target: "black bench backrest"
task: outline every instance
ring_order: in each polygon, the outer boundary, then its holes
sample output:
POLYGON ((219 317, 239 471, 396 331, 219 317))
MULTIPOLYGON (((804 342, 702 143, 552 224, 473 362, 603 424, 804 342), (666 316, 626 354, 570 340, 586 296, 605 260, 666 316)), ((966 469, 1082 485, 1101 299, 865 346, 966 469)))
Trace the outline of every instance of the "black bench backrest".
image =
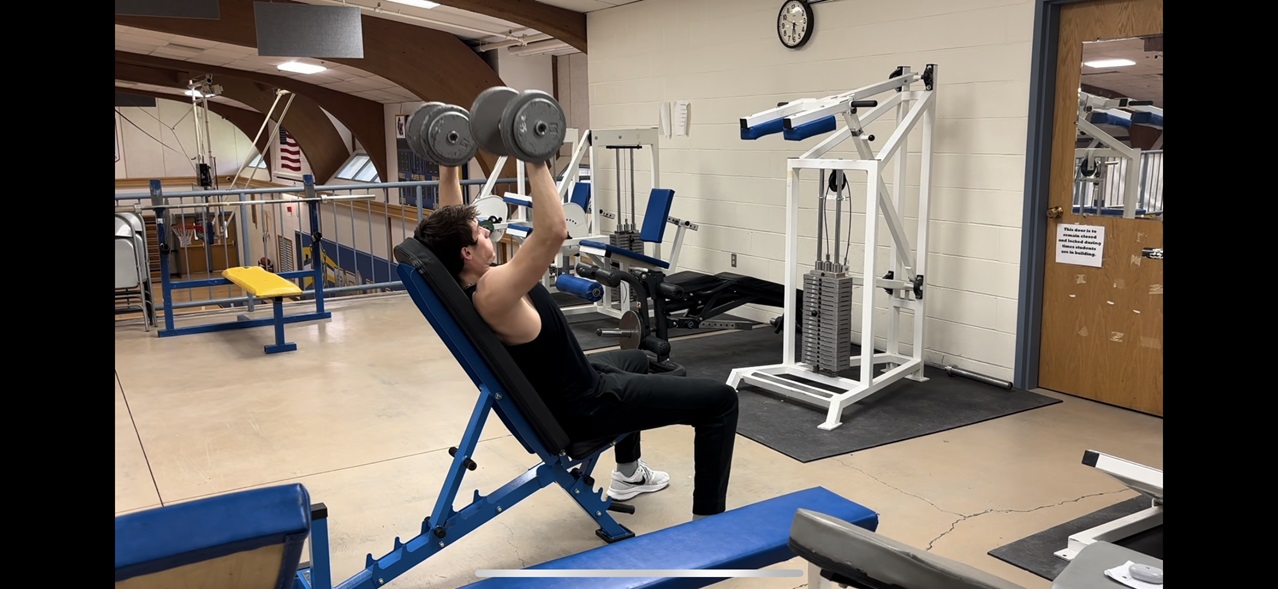
MULTIPOLYGON (((472 303, 454 279, 426 246, 415 238, 410 237, 394 249, 395 258, 400 263, 415 270, 416 274, 400 272, 404 285, 429 321, 477 386, 483 384, 493 393, 506 392, 548 450, 555 454, 565 451, 570 442, 567 434, 505 348, 478 314, 472 303), (414 282, 419 276, 428 287, 414 282), (439 309, 433 304, 437 301, 444 309, 439 309)), ((513 433, 518 433, 508 418, 498 407, 496 411, 513 433)))

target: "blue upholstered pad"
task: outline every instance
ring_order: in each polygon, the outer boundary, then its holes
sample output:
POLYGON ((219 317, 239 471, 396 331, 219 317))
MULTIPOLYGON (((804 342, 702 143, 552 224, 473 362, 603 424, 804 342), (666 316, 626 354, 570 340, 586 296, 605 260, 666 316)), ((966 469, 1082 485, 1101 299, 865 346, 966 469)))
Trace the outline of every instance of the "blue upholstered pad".
POLYGON ((585 247, 592 247, 606 251, 609 257, 617 257, 628 258, 648 266, 666 269, 670 268, 668 262, 649 256, 623 248, 606 243, 588 240, 582 240, 579 245, 585 247))
POLYGON ((645 242, 654 243, 660 243, 664 238, 664 232, 671 210, 674 193, 674 189, 660 188, 652 188, 650 193, 643 223, 640 233, 640 239, 645 242))
MULTIPOLYGON (((796 556, 788 546, 791 525, 797 511, 801 508, 831 515, 872 531, 877 528, 878 515, 873 511, 821 487, 813 487, 742 507, 711 517, 678 525, 533 566, 528 569, 609 569, 652 570, 759 569, 788 560, 796 556)), ((725 579, 705 577, 641 578, 514 578, 492 577, 468 586, 472 588, 565 588, 655 587, 672 588, 700 587, 720 582, 725 579)))
POLYGON ((784 131, 783 118, 778 118, 750 127, 745 126, 743 121, 740 131, 740 138, 744 140, 753 140, 768 135, 784 131))
POLYGON ((833 116, 828 116, 820 119, 799 125, 783 132, 784 139, 791 141, 800 141, 818 135, 834 131, 837 127, 837 119, 833 116))
POLYGON ((572 193, 570 197, 570 202, 579 206, 585 211, 589 211, 589 206, 591 191, 591 184, 587 182, 579 182, 573 185, 572 193))
POLYGON ((291 586, 291 579, 299 562, 304 541, 310 530, 310 498, 305 488, 298 483, 231 493, 123 515, 115 518, 115 580, 119 581, 270 545, 283 544, 285 548, 281 571, 281 586, 291 586))

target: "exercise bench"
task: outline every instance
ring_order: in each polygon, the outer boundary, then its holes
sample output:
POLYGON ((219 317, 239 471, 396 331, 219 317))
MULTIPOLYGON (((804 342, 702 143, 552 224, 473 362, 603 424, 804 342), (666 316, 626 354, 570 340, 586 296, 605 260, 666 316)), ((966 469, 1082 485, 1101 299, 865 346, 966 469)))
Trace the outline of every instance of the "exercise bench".
POLYGON ((366 567, 346 580, 332 584, 326 518, 313 518, 310 564, 297 570, 298 585, 307 589, 374 589, 384 586, 544 487, 557 484, 599 525, 595 535, 610 543, 635 536, 612 517, 612 511, 634 513, 634 506, 613 503, 590 475, 601 453, 614 445, 621 436, 595 439, 573 439, 566 433, 490 328, 483 322, 458 283, 424 244, 411 237, 394 248, 397 273, 409 295, 478 389, 478 395, 459 445, 449 449, 453 457, 430 515, 422 521, 419 535, 404 541, 396 537, 391 550, 379 558, 367 554, 366 567), (465 473, 478 467, 473 458, 489 415, 494 413, 526 450, 540 461, 486 496, 476 490, 471 501, 459 510, 453 508, 465 473))
POLYGON ((799 510, 811 510, 832 515, 871 531, 878 527, 878 515, 874 511, 846 499, 822 487, 812 487, 636 537, 625 542, 611 544, 523 569, 536 575, 493 576, 470 585, 466 589, 520 588, 607 589, 613 587, 662 589, 700 587, 724 581, 719 577, 681 574, 685 571, 740 570, 760 569, 795 558, 796 554, 788 545, 791 522, 799 510), (615 577, 596 576, 609 570, 618 571, 615 577), (590 570, 590 576, 576 576, 577 571, 590 570), (637 573, 647 576, 622 576, 637 573))
POLYGON ((310 528, 312 509, 308 492, 302 484, 287 484, 235 492, 126 514, 115 518, 115 589, 289 589, 294 587, 294 579, 310 528))
POLYGON ((283 301, 285 297, 294 297, 302 295, 303 290, 294 283, 259 266, 229 267, 222 272, 222 276, 242 289, 253 297, 271 300, 273 309, 272 323, 274 327, 275 343, 264 346, 265 353, 269 354, 296 350, 296 343, 285 341, 284 330, 285 319, 283 309, 283 301))

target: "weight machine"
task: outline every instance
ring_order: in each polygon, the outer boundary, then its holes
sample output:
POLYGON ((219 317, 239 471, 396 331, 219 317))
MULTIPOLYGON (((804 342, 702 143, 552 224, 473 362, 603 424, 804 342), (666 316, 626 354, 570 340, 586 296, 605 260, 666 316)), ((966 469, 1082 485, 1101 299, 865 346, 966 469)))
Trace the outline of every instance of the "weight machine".
POLYGON ((193 118, 197 148, 196 163, 197 183, 204 189, 216 189, 215 176, 211 167, 215 165, 211 145, 211 134, 209 128, 209 115, 208 102, 210 98, 221 94, 223 87, 213 83, 211 75, 207 75, 202 79, 192 79, 188 81, 188 93, 192 98, 193 118))
POLYGON ((783 360, 777 364, 733 369, 726 383, 736 388, 742 382, 827 410, 826 420, 817 427, 828 431, 840 426, 843 409, 904 378, 923 382, 924 281, 927 249, 937 66, 929 63, 922 72, 914 72, 907 66, 898 67, 885 81, 819 99, 803 98, 740 119, 741 139, 750 140, 780 132, 786 140, 797 141, 835 131, 800 157, 787 159, 786 237, 784 292, 785 317, 795 319, 783 322, 783 360), (803 279, 803 301, 796 301, 795 277, 798 269, 799 190, 801 170, 816 170, 820 174, 817 261, 803 279), (864 252, 861 276, 853 275, 846 251, 839 251, 845 172, 865 172, 864 252), (908 184, 906 161, 908 135, 916 128, 922 129, 915 245, 908 241, 902 198, 908 184), (886 348, 882 353, 875 351, 875 290, 882 289, 889 295, 886 348), (877 155, 872 151, 866 126, 889 111, 895 111, 896 126, 877 155), (850 357, 853 289, 861 286, 861 340, 859 356, 850 357), (880 277, 877 257, 880 213, 890 232, 888 270, 880 277), (829 200, 835 204, 834 247, 822 257, 823 222, 829 200), (901 315, 907 310, 914 314, 911 354, 901 352, 901 315), (852 158, 829 157, 831 150, 849 140, 857 155, 852 158), (895 155, 893 194, 880 176, 895 155), (801 358, 796 360, 798 322, 802 322, 801 358), (848 378, 840 374, 853 367, 859 368, 859 378, 848 378), (876 365, 886 365, 883 372, 875 377, 876 365), (823 175, 829 170, 831 177, 828 185, 823 175))
MULTIPOLYGON (((601 228, 601 217, 615 221, 614 229, 607 237, 606 244, 601 238, 582 240, 579 251, 597 267, 625 272, 640 271, 673 271, 676 267, 686 231, 700 229, 695 223, 669 215, 674 190, 661 188, 659 166, 659 130, 654 128, 590 130, 591 182, 593 186, 598 178, 598 164, 602 159, 598 150, 612 150, 615 159, 616 211, 602 211, 600 206, 591 210, 591 228, 601 228), (642 150, 648 154, 651 162, 651 189, 642 226, 637 221, 635 152, 642 150), (668 260, 661 256, 666 223, 676 226, 676 231, 668 260), (647 244, 654 244, 651 256, 647 250, 647 244)), ((565 309, 565 313, 596 312, 620 319, 635 306, 635 293, 628 282, 622 282, 617 288, 604 284, 603 298, 593 304, 565 309)), ((645 295, 651 297, 661 296, 656 292, 645 295)))
MULTIPOLYGON (((1163 110, 1152 105, 1152 101, 1127 98, 1105 98, 1079 90, 1078 97, 1077 133, 1080 139, 1088 140, 1088 146, 1075 148, 1075 157, 1078 162, 1075 177, 1074 205, 1077 212, 1084 214, 1093 207, 1098 214, 1104 214, 1106 190, 1105 183, 1112 175, 1121 178, 1121 201, 1122 205, 1121 216, 1129 219, 1152 214, 1161 214, 1161 202, 1158 211, 1151 210, 1152 198, 1141 198, 1150 186, 1141 187, 1146 175, 1143 155, 1145 151, 1115 137, 1098 125, 1106 125, 1130 128, 1134 125, 1143 125, 1161 129, 1163 124, 1163 110), (1085 197, 1089 191, 1094 197, 1094 201, 1090 206, 1085 197), (1138 210, 1138 205, 1146 201, 1145 209, 1138 210), (1117 167, 1117 172, 1111 173, 1109 167, 1117 167)), ((1155 146, 1161 147, 1161 136, 1155 146)))

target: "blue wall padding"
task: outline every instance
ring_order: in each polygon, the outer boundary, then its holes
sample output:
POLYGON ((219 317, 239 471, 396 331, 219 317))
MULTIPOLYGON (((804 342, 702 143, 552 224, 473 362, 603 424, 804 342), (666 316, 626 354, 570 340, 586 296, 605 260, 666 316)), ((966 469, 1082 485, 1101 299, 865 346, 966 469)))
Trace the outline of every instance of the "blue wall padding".
POLYGON ((763 136, 780 132, 784 130, 782 117, 750 127, 745 127, 740 130, 741 139, 746 140, 753 140, 763 136))
POLYGON ((660 243, 663 239, 665 229, 672 205, 674 189, 653 188, 650 193, 643 223, 640 233, 640 239, 645 242, 652 243, 660 243))
POLYGON ((569 274, 561 274, 556 278, 555 287, 560 291, 569 293, 594 303, 603 298, 603 287, 596 281, 569 274))
POLYGON ((806 123, 800 125, 789 130, 784 130, 783 135, 786 140, 795 141, 807 139, 807 138, 829 132, 834 131, 837 126, 836 118, 832 115, 827 117, 806 123))
MULTIPOLYGON (((538 570, 573 569, 688 570, 725 569, 759 569, 795 558, 795 554, 788 546, 790 526, 798 509, 803 508, 832 516, 874 532, 879 522, 876 512, 821 487, 813 487, 745 506, 706 518, 681 524, 529 567, 538 570)), ((654 588, 659 587, 667 589, 699 587, 723 581, 722 579, 689 577, 651 578, 563 578, 547 577, 529 578, 491 577, 466 587, 472 589, 478 588, 563 589, 654 588)))
POLYGON ((291 586, 291 575, 286 569, 296 570, 304 542, 310 530, 310 501, 308 491, 300 484, 290 484, 230 493, 122 515, 115 518, 115 578, 117 582, 141 575, 150 574, 270 545, 281 544, 285 547, 281 571, 289 577, 285 586, 291 586))

